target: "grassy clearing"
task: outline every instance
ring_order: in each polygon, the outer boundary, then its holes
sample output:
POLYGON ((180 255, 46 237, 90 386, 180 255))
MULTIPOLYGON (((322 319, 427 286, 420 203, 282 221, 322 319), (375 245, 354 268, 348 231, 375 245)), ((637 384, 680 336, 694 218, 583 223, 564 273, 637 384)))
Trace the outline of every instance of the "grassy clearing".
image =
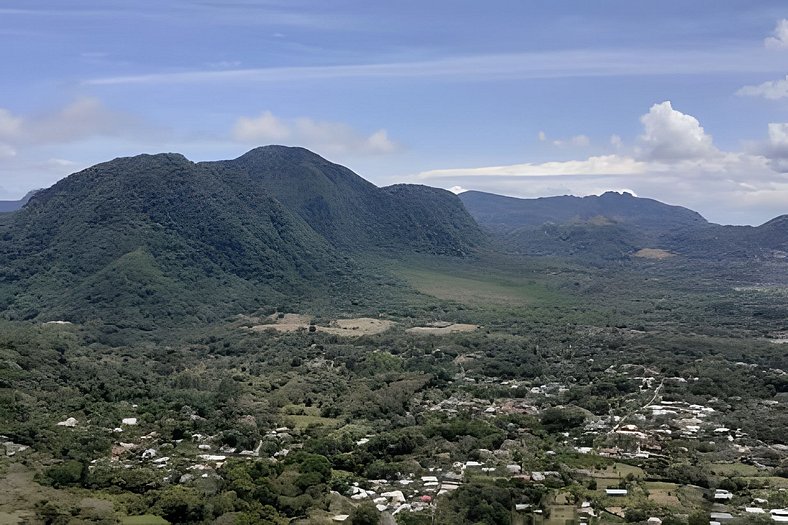
POLYGON ((323 417, 320 416, 320 410, 316 407, 307 407, 303 405, 288 405, 282 408, 281 413, 286 426, 299 430, 303 430, 312 425, 318 425, 328 427, 338 427, 341 423, 340 419, 323 417))
POLYGON ((788 478, 777 477, 773 476, 763 476, 759 477, 753 476, 748 476, 741 478, 748 482, 750 482, 754 485, 762 484, 766 483, 769 487, 779 489, 788 489, 788 478))
POLYGON ((762 473, 756 466, 739 463, 711 463, 709 468, 713 474, 720 476, 747 476, 752 477, 757 476, 762 473))
POLYGON ((394 268, 394 272, 422 293, 441 299, 474 305, 488 305, 525 306, 537 303, 554 302, 560 297, 533 276, 527 276, 510 269, 485 268, 485 272, 480 272, 478 266, 465 265, 452 262, 444 266, 417 264, 411 266, 394 268))
POLYGON ((681 489, 679 485, 671 483, 655 482, 649 482, 644 484, 644 488, 648 491, 648 499, 660 506, 673 507, 681 507, 681 503, 679 496, 681 489))

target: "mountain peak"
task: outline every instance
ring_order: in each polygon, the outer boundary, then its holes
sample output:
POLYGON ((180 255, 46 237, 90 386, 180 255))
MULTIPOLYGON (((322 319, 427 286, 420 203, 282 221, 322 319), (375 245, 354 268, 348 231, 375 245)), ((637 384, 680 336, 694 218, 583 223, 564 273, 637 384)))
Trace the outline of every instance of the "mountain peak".
POLYGON ((282 160, 286 160, 290 162, 306 160, 316 162, 330 163, 331 162, 310 150, 302 147, 295 146, 273 145, 266 145, 253 148, 234 160, 237 161, 256 161, 261 160, 270 161, 275 159, 282 160))

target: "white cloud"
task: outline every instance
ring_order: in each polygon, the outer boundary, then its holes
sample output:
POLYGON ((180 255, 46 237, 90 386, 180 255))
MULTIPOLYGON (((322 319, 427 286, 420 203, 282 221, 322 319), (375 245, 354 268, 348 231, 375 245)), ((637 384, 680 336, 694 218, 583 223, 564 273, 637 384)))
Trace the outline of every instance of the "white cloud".
POLYGON ((630 157, 615 155, 606 155, 602 156, 593 156, 583 160, 556 161, 541 163, 527 163, 512 165, 472 168, 461 168, 432 170, 420 173, 419 178, 433 178, 487 176, 524 177, 547 177, 576 176, 631 175, 645 172, 647 165, 630 157))
POLYGON ((257 117, 240 117, 233 128, 233 138, 241 142, 258 144, 273 141, 285 141, 291 144, 300 145, 335 153, 354 153, 383 154, 395 152, 401 147, 390 139, 386 130, 380 129, 369 135, 363 135, 345 123, 326 121, 320 121, 304 117, 293 119, 282 119, 275 116, 268 110, 257 117))
POLYGON ((623 146, 623 142, 622 138, 618 135, 617 134, 613 134, 610 138, 610 143, 614 148, 619 149, 623 146))
POLYGON ((233 133, 235 139, 243 142, 278 141, 287 139, 290 135, 290 130, 286 124, 276 117, 269 111, 265 111, 257 117, 240 117, 237 121, 234 128, 233 133))
POLYGON ((720 152, 712 145, 712 137, 706 133, 696 118, 692 116, 673 109, 670 100, 652 106, 647 114, 643 115, 640 120, 644 127, 644 133, 638 137, 639 145, 638 156, 647 160, 665 161, 669 162, 685 160, 704 159, 718 156, 720 152))
POLYGON ((772 81, 767 81, 758 85, 751 85, 745 86, 738 90, 736 94, 740 96, 747 96, 762 97, 771 100, 776 100, 788 97, 788 74, 785 79, 781 79, 772 81))
POLYGON ((566 146, 581 147, 588 147, 590 144, 590 139, 587 135, 579 134, 581 135, 576 135, 567 139, 559 139, 552 141, 553 145, 560 147, 566 146))
POLYGON ((768 142, 763 149, 763 153, 769 160, 770 166, 776 171, 783 173, 788 173, 788 123, 770 123, 768 126, 768 142))
POLYGON ((460 194, 468 191, 469 190, 461 186, 453 186, 447 189, 449 191, 455 194, 460 194))
POLYGON ((142 124, 131 116, 108 109, 100 100, 90 97, 82 97, 59 109, 48 113, 28 116, 15 115, 7 109, 0 108, 0 139, 12 146, 50 144, 64 144, 95 136, 124 136, 141 135, 144 131, 142 124))
POLYGON ((538 133, 538 140, 542 142, 546 141, 547 139, 546 134, 545 132, 540 130, 538 133))
POLYGON ((777 49, 788 48, 788 19, 780 19, 778 22, 772 36, 768 37, 764 40, 764 45, 768 48, 777 49))

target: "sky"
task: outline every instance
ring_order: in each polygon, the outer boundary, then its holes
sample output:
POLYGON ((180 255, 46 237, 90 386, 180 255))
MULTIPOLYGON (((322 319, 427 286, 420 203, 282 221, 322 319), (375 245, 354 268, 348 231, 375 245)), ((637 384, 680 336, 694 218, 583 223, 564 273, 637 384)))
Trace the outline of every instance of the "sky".
POLYGON ((622 191, 696 209, 712 222, 756 225, 788 212, 788 4, 783 0, 641 0, 488 1, 452 0, 373 2, 366 0, 136 0, 0 0, 0 199, 15 199, 95 163, 140 153, 179 152, 196 161, 234 158, 254 147, 267 144, 302 145, 380 185, 409 182, 462 191, 468 189, 525 197, 622 191))

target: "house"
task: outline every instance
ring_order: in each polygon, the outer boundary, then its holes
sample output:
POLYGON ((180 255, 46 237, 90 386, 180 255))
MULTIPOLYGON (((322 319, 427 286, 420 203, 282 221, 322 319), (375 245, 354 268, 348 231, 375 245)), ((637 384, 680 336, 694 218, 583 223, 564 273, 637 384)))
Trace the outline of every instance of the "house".
POLYGON ((733 498, 733 494, 730 492, 726 490, 721 489, 717 489, 714 494, 714 500, 730 500, 733 498))
POLYGON ((628 494, 628 490, 626 489, 622 489, 608 488, 610 489, 605 489, 605 492, 607 496, 616 497, 620 497, 627 496, 628 494))
POLYGON ((731 514, 724 512, 711 512, 710 517, 711 521, 716 521, 721 524, 731 520, 734 518, 731 514))

